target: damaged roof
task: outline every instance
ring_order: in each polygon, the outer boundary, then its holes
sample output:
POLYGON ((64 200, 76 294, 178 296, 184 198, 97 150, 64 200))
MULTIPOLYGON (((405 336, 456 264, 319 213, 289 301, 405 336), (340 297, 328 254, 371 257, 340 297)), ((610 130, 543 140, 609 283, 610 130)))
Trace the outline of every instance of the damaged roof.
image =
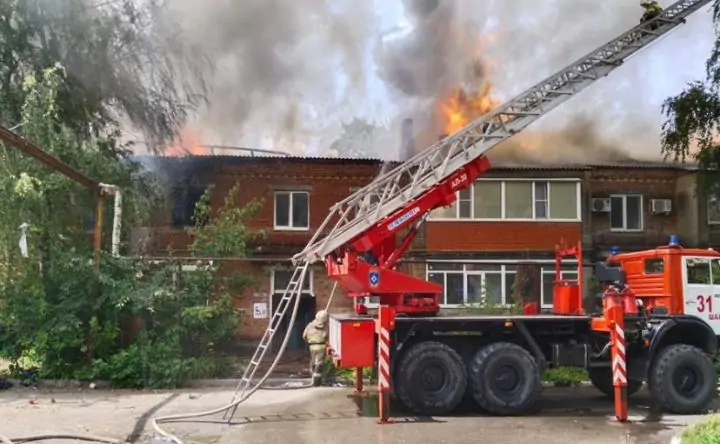
MULTIPOLYGON (((216 163, 229 164, 276 163, 306 163, 339 164, 374 165, 386 163, 393 165, 400 165, 400 161, 391 161, 375 158, 318 157, 306 156, 262 156, 240 155, 194 155, 179 157, 142 155, 130 157, 141 163, 151 162, 170 163, 192 164, 205 166, 216 163)), ((491 162, 493 169, 525 171, 536 170, 581 170, 604 169, 664 169, 686 171, 698 171, 698 164, 681 163, 650 161, 631 161, 600 163, 574 164, 550 164, 506 162, 499 160, 491 162)))

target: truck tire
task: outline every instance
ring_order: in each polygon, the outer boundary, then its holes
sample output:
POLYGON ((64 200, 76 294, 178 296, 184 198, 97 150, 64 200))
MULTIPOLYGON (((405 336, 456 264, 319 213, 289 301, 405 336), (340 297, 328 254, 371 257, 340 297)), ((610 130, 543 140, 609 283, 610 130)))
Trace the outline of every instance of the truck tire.
POLYGON ((470 379, 472 386, 473 397, 484 410, 499 415, 517 415, 525 412, 533 406, 540 392, 541 384, 539 367, 536 361, 528 351, 516 344, 505 342, 500 342, 485 346, 476 353, 470 364, 470 379))
POLYGON ((443 343, 432 341, 418 343, 403 354, 397 366, 398 373, 395 379, 397 396, 405 406, 416 413, 429 416, 446 414, 454 410, 462 400, 467 386, 467 374, 463 360, 455 350, 443 343))
MULTIPOLYGON (((589 378, 594 387, 604 394, 610 397, 614 397, 614 389, 612 373, 609 368, 592 368, 588 370, 589 378)), ((636 380, 628 379, 626 391, 627 391, 627 396, 631 396, 637 392, 642 388, 643 382, 636 380)))
POLYGON ((714 397, 716 390, 717 373, 710 358, 699 348, 683 344, 668 345, 659 352, 652 364, 649 374, 649 386, 653 400, 669 412, 679 414, 696 414, 704 412, 714 397))

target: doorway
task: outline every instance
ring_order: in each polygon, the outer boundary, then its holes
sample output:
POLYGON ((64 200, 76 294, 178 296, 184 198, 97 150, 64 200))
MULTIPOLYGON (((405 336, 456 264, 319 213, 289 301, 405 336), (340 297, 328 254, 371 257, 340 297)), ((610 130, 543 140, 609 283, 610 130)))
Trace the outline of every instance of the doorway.
MULTIPOLYGON (((305 343, 302 337, 303 332, 307 325, 314 319, 316 312, 316 299, 312 296, 302 292, 299 304, 298 311, 286 349, 287 350, 301 350, 305 349, 305 343)), ((288 329, 289 322, 292 316, 292 306, 290 306, 281 320, 271 348, 274 352, 278 352, 288 329)), ((279 305, 282 295, 277 293, 273 295, 273 310, 279 305)))

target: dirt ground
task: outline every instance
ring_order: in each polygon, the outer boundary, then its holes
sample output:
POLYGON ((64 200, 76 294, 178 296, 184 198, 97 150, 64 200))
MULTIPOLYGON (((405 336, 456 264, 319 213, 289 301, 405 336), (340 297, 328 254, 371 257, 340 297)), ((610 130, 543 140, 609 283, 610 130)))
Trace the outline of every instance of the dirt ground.
MULTIPOLYGON (((545 389, 540 406, 541 411, 525 417, 501 418, 462 413, 451 417, 419 418, 395 410, 395 425, 376 425, 377 401, 373 397, 357 398, 346 388, 314 388, 312 389, 259 391, 239 408, 231 425, 224 424, 220 415, 164 425, 165 429, 179 435, 187 444, 294 443, 416 443, 420 442, 459 443, 491 442, 497 444, 524 442, 598 444, 666 444, 684 426, 699 420, 700 416, 652 415, 648 395, 644 391, 632 397, 630 425, 611 422, 613 404, 591 388, 545 389)), ((208 410, 226 404, 233 396, 232 388, 168 392, 142 392, 86 390, 70 392, 46 391, 19 388, 0 392, 0 432, 11 438, 50 433, 92 434, 127 440, 133 443, 158 443, 148 421, 151 417, 208 410)), ((719 410, 720 402, 711 407, 719 410)), ((49 443, 66 441, 44 441, 49 443)))

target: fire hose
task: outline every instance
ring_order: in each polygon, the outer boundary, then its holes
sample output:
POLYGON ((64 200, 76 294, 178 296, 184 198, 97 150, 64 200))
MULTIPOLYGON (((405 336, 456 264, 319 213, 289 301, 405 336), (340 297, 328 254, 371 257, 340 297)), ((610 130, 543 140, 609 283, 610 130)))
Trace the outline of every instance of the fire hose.
MULTIPOLYGON (((299 306, 300 296, 298 295, 295 299, 292 313, 285 336, 279 350, 270 367, 260 380, 238 400, 224 406, 211 410, 152 418, 151 423, 155 431, 160 435, 170 440, 176 444, 185 444, 181 439, 163 430, 159 425, 166 423, 209 416, 233 410, 260 389, 273 389, 277 390, 300 389, 312 387, 312 384, 293 387, 262 387, 265 382, 277 366, 289 341, 296 318, 299 306)), ((16 444, 54 439, 72 440, 116 444, 124 444, 124 441, 111 438, 87 435, 58 434, 54 435, 41 435, 9 439, 0 433, 0 444, 16 444)), ((329 308, 337 286, 335 282, 325 310, 329 308)))

